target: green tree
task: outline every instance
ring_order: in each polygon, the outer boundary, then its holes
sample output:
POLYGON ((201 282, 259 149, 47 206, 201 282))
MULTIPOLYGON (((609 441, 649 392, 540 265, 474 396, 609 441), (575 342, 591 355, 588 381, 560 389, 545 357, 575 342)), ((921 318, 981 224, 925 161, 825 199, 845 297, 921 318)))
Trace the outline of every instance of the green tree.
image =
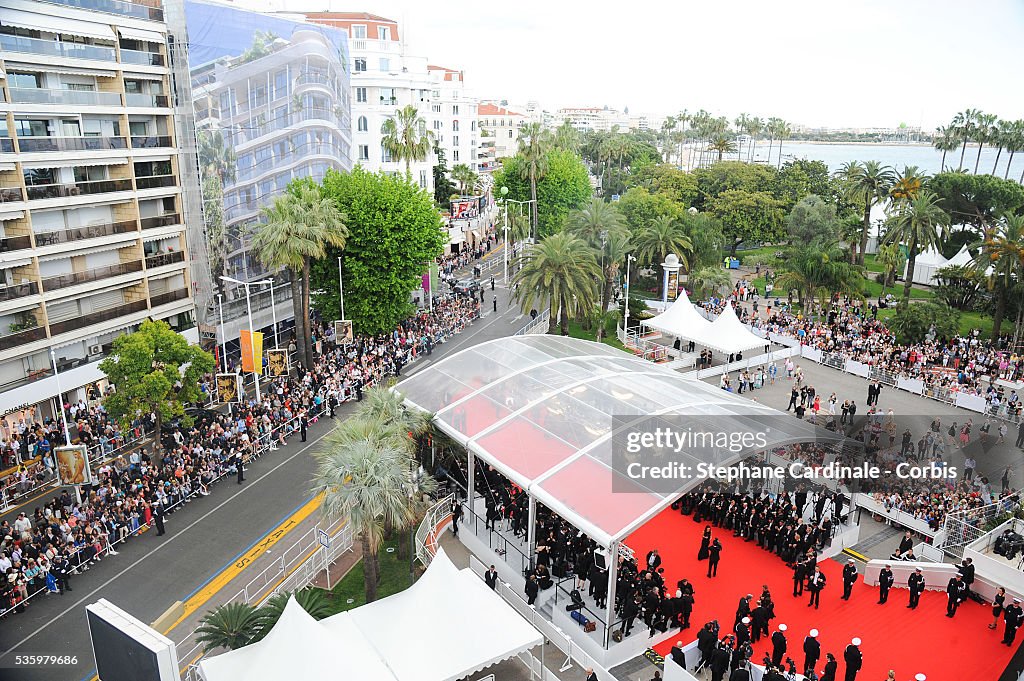
POLYGON ((448 239, 442 220, 429 195, 406 178, 371 173, 358 167, 350 173, 329 171, 323 182, 324 193, 345 216, 349 233, 344 250, 330 246, 324 258, 312 265, 312 281, 316 307, 327 318, 338 315, 338 257, 342 256, 346 313, 359 333, 374 334, 389 332, 412 311, 411 292, 420 286, 422 275, 428 264, 441 254, 448 239))
POLYGON ((917 255, 931 248, 936 248, 948 232, 949 216, 943 208, 939 196, 928 190, 922 190, 914 199, 898 201, 894 206, 895 211, 886 222, 885 243, 902 243, 908 248, 907 276, 905 280, 903 296, 904 305, 909 303, 914 271, 917 255))
POLYGON ((310 587, 301 590, 280 592, 273 595, 261 606, 256 610, 257 620, 257 630, 252 639, 253 643, 261 640, 270 632, 280 619, 289 600, 293 595, 298 604, 315 620, 323 619, 331 614, 331 604, 326 591, 315 587, 310 587))
POLYGON ((293 306, 301 359, 308 370, 314 367, 310 327, 310 275, 312 262, 325 257, 328 246, 343 249, 348 235, 345 215, 319 187, 308 180, 299 180, 290 184, 289 189, 261 211, 266 222, 254 224, 251 239, 252 248, 260 262, 273 270, 284 268, 290 269, 293 306))
POLYGON ((568 152, 575 154, 580 154, 582 143, 579 132, 566 120, 555 130, 553 142, 553 146, 568 152))
POLYGON ((619 267, 629 251, 629 235, 622 216, 614 204, 607 203, 599 199, 592 199, 588 205, 570 213, 567 224, 570 232, 580 237, 598 254, 597 258, 603 272, 599 310, 604 312, 608 309, 615 280, 619 267))
POLYGON ((801 199, 813 194, 835 207, 838 214, 851 207, 844 199, 839 183, 830 173, 827 165, 820 161, 798 159, 786 162, 778 173, 771 193, 784 204, 785 210, 790 211, 801 199))
POLYGON ((720 134, 715 137, 709 145, 711 150, 717 152, 718 156, 717 158, 718 162, 722 162, 725 153, 736 153, 736 146, 734 140, 725 134, 720 134))
POLYGON ((893 243, 880 245, 877 257, 877 262, 883 266, 883 294, 885 294, 887 288, 894 285, 897 272, 902 271, 902 268, 906 261, 906 257, 903 251, 901 244, 893 243))
POLYGON ((725 242, 725 238, 721 224, 716 218, 709 214, 687 210, 683 215, 681 220, 684 232, 692 244, 688 258, 688 270, 693 270, 708 267, 720 267, 725 242))
POLYGON ((244 64, 267 56, 271 53, 273 44, 279 37, 271 31, 256 30, 253 35, 253 41, 250 47, 243 52, 238 61, 238 64, 244 64))
POLYGON ((681 219, 685 209, 682 205, 665 194, 652 192, 642 187, 633 187, 626 191, 617 204, 618 210, 622 215, 629 230, 634 236, 646 229, 659 217, 668 217, 675 220, 681 219))
POLYGON ((674 254, 679 257, 684 271, 689 270, 689 258, 693 248, 693 243, 688 235, 681 219, 674 219, 667 215, 657 216, 645 229, 638 233, 634 240, 635 254, 639 264, 653 267, 657 272, 660 265, 669 254, 674 254))
POLYGON ((958 166, 958 170, 963 169, 964 156, 967 143, 975 138, 976 126, 976 122, 982 114, 981 110, 973 109, 968 109, 955 115, 949 127, 954 131, 962 146, 960 158, 958 166))
POLYGON ((888 321, 888 326, 896 335, 897 341, 903 344, 913 344, 922 342, 930 337, 934 339, 953 338, 959 331, 960 312, 947 305, 930 302, 918 302, 910 305, 904 302, 897 307, 895 314, 888 321))
POLYGON ((962 172, 948 172, 937 174, 928 180, 927 187, 940 196, 956 224, 967 224, 980 231, 993 223, 1003 214, 1015 213, 1024 208, 1024 188, 1017 182, 987 175, 972 175, 962 172))
POLYGON ((864 281, 861 267, 851 264, 843 251, 836 242, 822 242, 806 245, 800 245, 788 250, 784 259, 784 270, 777 279, 778 286, 785 290, 797 290, 800 305, 805 307, 816 298, 824 305, 834 293, 844 293, 854 297, 861 297, 864 281))
POLYGON ((477 174, 466 164, 458 164, 453 167, 451 174, 452 179, 459 183, 460 192, 464 195, 469 195, 478 179, 477 174))
POLYGON ((954 150, 960 146, 960 141, 957 131, 951 127, 939 127, 936 132, 933 138, 933 145, 935 149, 942 152, 942 156, 940 164, 941 171, 945 172, 946 168, 945 162, 947 153, 954 150))
POLYGON ((931 289, 938 299, 951 307, 961 310, 972 309, 978 301, 985 286, 987 278, 984 273, 979 273, 974 266, 958 266, 954 265, 941 268, 935 272, 935 283, 931 289))
POLYGON ((754 192, 736 189, 731 189, 720 194, 711 204, 710 212, 721 221, 731 254, 735 255, 737 247, 742 243, 769 242, 780 237, 782 233, 781 227, 784 216, 782 203, 766 192, 754 192))
POLYGON ((712 266, 694 270, 688 275, 687 282, 696 295, 699 291, 699 297, 705 297, 711 293, 720 294, 724 289, 730 285, 730 276, 728 271, 720 266, 712 266))
POLYGON ((231 602, 220 606, 204 615, 196 632, 196 642, 202 644, 205 654, 220 648, 236 650, 250 644, 259 631, 259 617, 255 608, 247 603, 231 602))
POLYGON ((588 311, 594 306, 597 287, 594 283, 601 280, 601 269, 597 262, 594 252, 584 240, 572 233, 563 231, 547 236, 521 257, 522 266, 513 278, 514 295, 524 313, 541 306, 546 300, 550 311, 548 332, 553 333, 560 320, 562 335, 568 335, 568 319, 580 310, 588 311))
POLYGON ((549 166, 549 152, 552 146, 553 138, 550 132, 537 122, 531 122, 520 128, 518 135, 518 150, 517 155, 523 159, 520 169, 521 176, 529 181, 531 203, 530 208, 532 225, 539 231, 538 181, 547 174, 549 166))
POLYGON ((435 143, 433 149, 436 163, 433 167, 434 199, 438 206, 444 207, 447 211, 450 205, 450 198, 455 192, 455 186, 449 178, 449 171, 444 150, 435 143))
POLYGON ((114 339, 111 354, 98 365, 116 391, 104 398, 103 407, 111 417, 127 429, 136 415, 153 413, 156 417, 154 447, 157 452, 163 451, 160 437, 162 422, 179 416, 190 426, 188 418, 184 416, 184 407, 201 399, 200 379, 214 369, 214 357, 199 347, 191 345, 164 321, 144 320, 135 333, 123 334, 114 339))
POLYGON ((889 191, 893 184, 895 177, 891 168, 873 160, 862 163, 855 160, 846 164, 837 172, 850 199, 859 202, 863 209, 862 225, 857 260, 860 265, 864 265, 864 258, 871 227, 871 210, 873 206, 889 198, 889 191))
POLYGON ((203 212, 208 258, 215 288, 223 293, 223 283, 220 277, 224 275, 229 241, 224 222, 223 209, 224 198, 223 185, 234 181, 237 168, 237 159, 233 149, 226 144, 222 131, 208 128, 197 130, 197 147, 202 190, 203 212))
POLYGON ((418 110, 411 104, 398 110, 394 117, 387 118, 382 125, 381 130, 382 136, 381 143, 384 149, 396 160, 405 162, 406 175, 411 177, 411 161, 424 161, 434 146, 434 137, 433 132, 426 129, 426 122, 419 114, 418 110))
POLYGON ((995 125, 998 119, 996 115, 982 113, 977 116, 975 120, 975 138, 978 143, 978 148, 974 173, 978 173, 980 162, 980 157, 985 144, 991 142, 995 137, 995 125))
MULTIPOLYGON (((588 172, 580 157, 560 149, 553 149, 547 154, 547 173, 539 180, 537 188, 538 204, 539 234, 541 238, 555 233, 563 226, 570 211, 586 204, 593 195, 588 172)), ((503 168, 493 174, 495 187, 507 186, 510 190, 507 198, 519 201, 530 200, 531 192, 527 174, 523 174, 524 160, 519 155, 505 160, 503 168)))
POLYGON ((742 190, 746 192, 763 192, 774 195, 777 187, 779 171, 773 167, 759 164, 751 164, 734 161, 724 161, 707 168, 699 169, 692 174, 697 182, 697 195, 692 204, 700 210, 708 210, 711 203, 725 192, 731 190, 742 190))
POLYGON ((670 165, 664 164, 652 164, 643 167, 630 177, 629 186, 643 188, 653 194, 662 195, 677 203, 682 208, 692 206, 698 195, 698 184, 695 176, 670 165))
POLYGON ((816 242, 830 242, 838 240, 839 236, 838 223, 833 205, 825 202, 822 198, 814 194, 810 194, 801 199, 793 208, 787 218, 787 232, 791 243, 799 243, 810 244, 816 242))
POLYGON ((984 238, 980 244, 980 251, 975 258, 975 264, 978 272, 987 278, 989 287, 996 295, 996 307, 993 317, 992 339, 998 338, 1006 312, 1009 292, 1018 284, 1024 280, 1024 213, 1004 215, 999 221, 987 229, 984 238))

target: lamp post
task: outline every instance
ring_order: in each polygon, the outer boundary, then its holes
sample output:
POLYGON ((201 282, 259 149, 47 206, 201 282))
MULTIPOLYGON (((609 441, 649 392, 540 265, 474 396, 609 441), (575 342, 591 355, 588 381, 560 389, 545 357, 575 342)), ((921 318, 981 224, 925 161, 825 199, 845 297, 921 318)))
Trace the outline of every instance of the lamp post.
POLYGON ((508 188, 504 185, 500 189, 501 198, 503 205, 504 225, 503 230, 504 246, 504 281, 507 288, 509 281, 508 276, 508 271, 509 253, 510 245, 508 241, 508 219, 506 197, 508 193, 508 188))
POLYGON ((219 331, 221 342, 221 359, 222 371, 227 374, 228 371, 226 357, 226 337, 224 329, 223 304, 223 295, 219 293, 217 294, 220 322, 219 331))
POLYGON ((342 266, 342 259, 340 255, 338 258, 339 286, 339 295, 340 319, 345 320, 344 307, 343 289, 342 266))
POLYGON ((625 334, 628 334, 629 305, 630 283, 630 264, 637 259, 631 254, 627 254, 627 266, 625 286, 625 295, 624 324, 623 330, 625 334))
MULTIPOLYGON (((254 342, 254 328, 252 316, 250 292, 250 286, 254 285, 261 285, 267 282, 263 280, 256 282, 244 282, 225 276, 221 276, 221 280, 233 283, 244 287, 245 291, 247 308, 247 313, 250 335, 250 343, 252 349, 254 342)), ((253 372, 257 401, 262 403, 259 381, 259 371, 263 366, 257 368, 255 362, 258 361, 262 363, 262 357, 259 358, 253 357, 253 372)))
POLYGON ((265 280, 269 287, 270 295, 272 316, 274 331, 274 340, 276 349, 280 349, 278 326, 276 315, 276 308, 273 289, 274 289, 274 281, 272 276, 269 280, 265 280))
MULTIPOLYGON (((66 446, 71 446, 72 443, 66 413, 63 402, 63 393, 60 381, 55 351, 51 346, 50 353, 58 395, 57 394, 58 406, 62 420, 66 446)), ((82 500, 81 493, 81 488, 78 484, 74 486, 75 492, 76 504, 80 504, 82 500)), ((83 456, 88 457, 88 451, 83 447, 83 456)), ((159 432, 156 436, 159 437, 159 432)))

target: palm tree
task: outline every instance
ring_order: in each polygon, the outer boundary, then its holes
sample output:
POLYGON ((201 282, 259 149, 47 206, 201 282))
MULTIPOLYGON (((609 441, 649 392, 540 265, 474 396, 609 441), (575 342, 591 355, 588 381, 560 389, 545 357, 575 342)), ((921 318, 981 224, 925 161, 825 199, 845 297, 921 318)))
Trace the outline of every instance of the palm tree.
POLYGON ((951 218, 941 205, 941 197, 926 189, 919 192, 915 198, 897 201, 894 205, 895 213, 888 219, 885 239, 885 243, 902 243, 908 248, 907 275, 905 279, 903 295, 903 304, 909 304, 917 255, 931 248, 937 248, 946 235, 951 218))
POLYGON ((252 640, 253 643, 262 640, 279 621, 290 598, 294 596, 297 603, 315 620, 323 619, 331 614, 331 604, 324 589, 313 587, 293 592, 280 592, 273 595, 261 606, 257 610, 258 630, 252 640))
POLYGON ((710 144, 710 148, 718 153, 718 162, 722 162, 724 153, 734 153, 736 150, 736 145, 733 140, 723 134, 722 134, 715 137, 710 144))
POLYGON ((987 228, 983 240, 975 246, 980 246, 980 251, 975 258, 975 266, 978 272, 988 278, 989 288, 996 292, 996 308, 993 315, 993 324, 992 339, 998 338, 1006 311, 1008 294, 1015 284, 1019 285, 1024 279, 1024 214, 1006 214, 995 224, 987 228))
POLYGON ((992 141, 998 146, 997 153, 991 174, 997 177, 997 170, 999 161, 1002 151, 1010 145, 1014 129, 1014 122, 1007 120, 999 120, 993 128, 992 141))
POLYGON ((558 148, 568 151, 574 154, 579 154, 581 143, 579 132, 566 120, 556 129, 554 134, 553 145, 558 148))
POLYGON ((760 117, 752 117, 746 127, 746 131, 750 136, 750 145, 748 153, 748 161, 753 162, 756 158, 755 154, 756 142, 756 138, 764 128, 764 123, 760 117))
MULTIPOLYGON (((735 119, 734 123, 737 133, 742 134, 746 133, 750 125, 751 117, 746 113, 742 113, 735 119)), ((740 143, 737 160, 738 160, 742 154, 742 145, 740 143)))
POLYGON ((639 263, 656 267, 672 252, 680 258, 684 271, 688 269, 690 256, 694 245, 686 232, 685 227, 681 222, 667 215, 662 215, 655 218, 649 226, 639 232, 634 239, 635 254, 639 263))
POLYGON ((276 270, 283 267, 290 269, 293 306, 299 339, 300 354, 307 369, 313 369, 313 360, 309 325, 310 263, 325 256, 327 246, 344 247, 348 234, 345 216, 317 185, 307 182, 299 182, 261 211, 266 221, 253 226, 251 245, 258 258, 266 267, 276 270))
POLYGON ((381 128, 382 138, 381 143, 385 150, 396 160, 405 162, 407 177, 411 177, 411 161, 422 161, 427 158, 434 146, 434 135, 432 131, 426 130, 426 121, 420 117, 417 109, 410 104, 397 111, 394 117, 390 117, 384 121, 381 128))
POLYGON ((776 135, 779 140, 779 153, 778 168, 781 169, 782 161, 782 151, 783 153, 782 144, 783 140, 788 139, 792 133, 791 126, 785 120, 780 120, 779 125, 776 131, 776 135))
MULTIPOLYGON (((771 160, 771 156, 774 140, 781 132, 782 126, 784 122, 781 118, 775 117, 768 118, 766 125, 766 130, 769 135, 769 146, 767 160, 767 162, 770 166, 771 160)), ((781 154, 781 140, 780 142, 780 156, 781 154)))
POLYGON ((895 179, 892 169, 875 161, 860 162, 854 161, 843 165, 837 173, 841 180, 850 199, 863 202, 864 210, 857 264, 863 265, 865 252, 869 235, 871 210, 874 205, 888 198, 890 189, 895 179))
POLYGON ((980 157, 985 143, 993 140, 995 133, 994 127, 998 117, 994 114, 981 114, 977 115, 975 129, 976 139, 979 145, 976 159, 976 163, 974 173, 977 174, 980 163, 980 157))
MULTIPOLYGON (((1004 179, 1008 179, 1008 175, 1016 152, 1024 151, 1024 119, 1013 121, 1008 132, 1008 136, 1005 142, 1006 148, 1009 153, 1006 170, 1004 174, 1004 179)), ((1024 173, 1022 173, 1021 183, 1024 183, 1024 173)))
POLYGON ((473 187, 478 178, 477 174, 466 164, 459 163, 453 167, 451 173, 451 178, 459 183, 461 194, 467 194, 467 188, 473 187))
POLYGON ((531 196, 531 224, 533 229, 539 229, 539 216, 537 198, 537 182, 546 175, 548 168, 548 152, 552 144, 552 134, 537 122, 532 122, 520 127, 518 141, 518 154, 523 158, 522 171, 524 178, 529 180, 531 196))
POLYGON ((245 646, 252 642, 259 630, 259 618, 256 609, 247 603, 237 602, 230 602, 216 608, 203 616, 196 631, 196 642, 202 644, 205 654, 220 648, 235 650, 245 646))
MULTIPOLYGON (((411 470, 409 454, 394 443, 390 434, 375 438, 352 437, 350 429, 337 428, 326 435, 327 448, 316 454, 318 465, 315 481, 317 490, 324 493, 323 512, 330 519, 345 517, 361 541, 364 566, 364 586, 366 603, 376 600, 379 575, 379 549, 383 541, 386 528, 404 528, 415 519, 408 495, 411 470)), ((349 419, 349 421, 363 421, 373 433, 381 427, 384 433, 393 433, 383 423, 361 419, 349 419)))
POLYGON ((594 250, 598 252, 600 264, 604 275, 599 310, 607 310, 618 267, 628 252, 629 238, 622 215, 614 204, 607 203, 599 199, 592 199, 590 203, 583 208, 570 213, 567 224, 568 230, 582 239, 594 250))
POLYGON ((514 296, 524 312, 537 308, 547 300, 550 312, 548 333, 553 333, 560 320, 562 335, 568 335, 568 319, 580 309, 588 310, 593 307, 596 296, 595 282, 600 281, 601 271, 593 251, 583 239, 568 231, 560 231, 546 237, 521 258, 522 266, 513 278, 514 296))
POLYGON ((942 157, 940 167, 943 172, 946 170, 945 161, 947 152, 955 150, 960 145, 960 141, 957 132, 954 128, 948 126, 946 127, 939 127, 933 140, 933 145, 935 149, 942 152, 942 157))
POLYGON ((787 290, 797 290, 799 303, 804 306, 816 297, 824 304, 833 294, 839 292, 855 297, 860 296, 864 281, 861 267, 850 264, 843 251, 836 242, 822 244, 802 245, 788 250, 785 260, 785 270, 778 278, 778 285, 787 290))
POLYGON ((956 131, 956 135, 962 143, 961 154, 958 169, 963 169, 964 156, 967 144, 974 134, 977 117, 983 114, 981 111, 976 109, 968 109, 964 111, 957 113, 952 120, 951 127, 956 131))
POLYGON ((916 166, 904 166, 903 171, 894 175, 893 183, 889 191, 890 198, 897 201, 899 200, 916 198, 917 195, 931 177, 916 166))
POLYGON ((707 267, 699 269, 688 274, 687 283, 696 296, 698 289, 703 295, 701 297, 711 292, 718 293, 725 287, 729 286, 731 279, 728 271, 720 266, 715 267, 707 267))

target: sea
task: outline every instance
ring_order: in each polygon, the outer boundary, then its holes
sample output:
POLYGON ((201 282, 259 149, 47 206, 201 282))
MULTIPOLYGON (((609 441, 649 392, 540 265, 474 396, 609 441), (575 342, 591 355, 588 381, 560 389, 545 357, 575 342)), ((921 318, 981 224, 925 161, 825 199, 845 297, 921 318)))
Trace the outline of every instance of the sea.
MULTIPOLYGON (((926 173, 933 175, 942 171, 942 153, 927 145, 911 144, 842 144, 783 141, 781 151, 783 163, 795 159, 805 159, 823 161, 832 172, 838 170, 845 162, 875 160, 901 171, 904 166, 917 166, 926 173)), ((986 146, 982 150, 977 172, 991 175, 998 149, 986 146)), ((1024 151, 1014 155, 1012 164, 1009 168, 1009 179, 1019 182, 1024 168, 1024 151)), ((967 146, 962 167, 973 174, 978 151, 977 146, 967 146)), ((960 163, 960 149, 946 154, 945 170, 956 170, 960 163)), ((767 141, 759 141, 755 148, 755 156, 759 162, 768 162, 767 141)), ((1010 154, 1004 150, 999 157, 996 175, 1004 178, 1010 154)), ((775 141, 771 153, 771 164, 778 164, 779 144, 775 141)), ((744 146, 742 154, 745 160, 747 151, 744 146)))

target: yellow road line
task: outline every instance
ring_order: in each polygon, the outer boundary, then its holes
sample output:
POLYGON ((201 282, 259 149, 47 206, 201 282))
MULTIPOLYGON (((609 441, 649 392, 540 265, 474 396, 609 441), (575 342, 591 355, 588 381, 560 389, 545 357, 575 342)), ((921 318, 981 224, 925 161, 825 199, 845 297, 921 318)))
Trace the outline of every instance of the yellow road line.
POLYGON ((868 557, 850 548, 845 548, 842 552, 854 558, 866 563, 870 561, 868 557))

